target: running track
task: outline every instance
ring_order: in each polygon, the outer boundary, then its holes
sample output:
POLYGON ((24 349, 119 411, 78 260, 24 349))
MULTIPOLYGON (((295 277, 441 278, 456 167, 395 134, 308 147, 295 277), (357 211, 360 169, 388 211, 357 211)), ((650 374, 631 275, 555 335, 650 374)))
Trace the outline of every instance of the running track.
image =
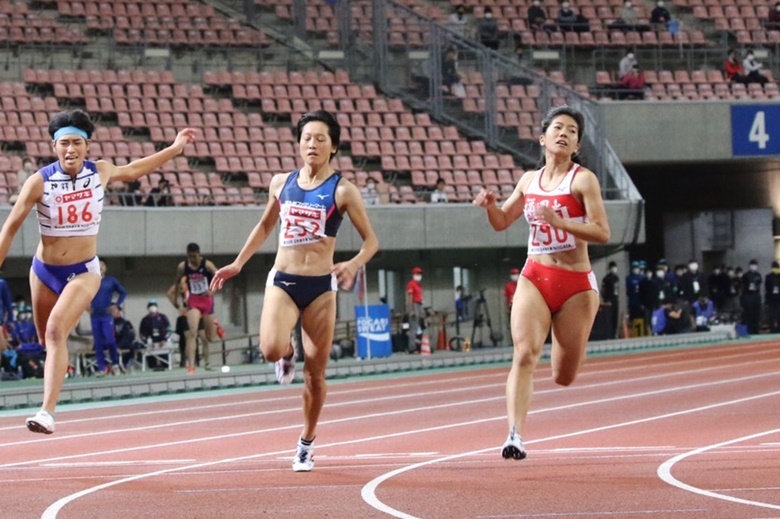
POLYGON ((547 364, 537 370, 535 400, 525 441, 530 455, 524 462, 503 461, 497 452, 506 435, 504 389, 507 366, 430 372, 333 382, 321 422, 313 473, 292 473, 289 463, 300 428, 300 385, 66 407, 59 410, 56 435, 38 436, 25 431, 21 412, 0 412, 0 517, 4 519, 227 518, 414 518, 437 519, 574 518, 780 519, 780 343, 755 342, 589 359, 574 387, 560 388, 551 384, 547 364))

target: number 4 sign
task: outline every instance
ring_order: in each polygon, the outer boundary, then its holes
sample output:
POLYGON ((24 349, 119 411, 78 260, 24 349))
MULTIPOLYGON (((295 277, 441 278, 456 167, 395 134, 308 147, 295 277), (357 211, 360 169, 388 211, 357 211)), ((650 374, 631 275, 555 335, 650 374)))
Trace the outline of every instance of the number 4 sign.
POLYGON ((780 155, 780 105, 766 104, 759 105, 731 105, 732 155, 739 156, 780 155))

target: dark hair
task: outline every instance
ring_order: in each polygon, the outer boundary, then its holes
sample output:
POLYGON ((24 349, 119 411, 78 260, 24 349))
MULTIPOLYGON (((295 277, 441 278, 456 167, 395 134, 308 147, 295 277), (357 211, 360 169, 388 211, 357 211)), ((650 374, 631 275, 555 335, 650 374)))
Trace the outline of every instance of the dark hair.
POLYGON ((60 112, 56 114, 51 118, 48 129, 50 135, 54 140, 54 135, 59 129, 70 126, 78 128, 84 131, 89 139, 94 131, 95 127, 88 114, 82 110, 78 110, 60 112))
POLYGON ((327 125, 330 138, 336 150, 331 154, 331 158, 337 154, 340 143, 341 127, 336 118, 330 112, 323 110, 315 110, 307 113, 301 116, 295 129, 295 134, 298 141, 300 143, 302 136, 304 126, 310 122, 315 121, 323 122, 327 125))
POLYGON ((192 242, 188 244, 186 249, 187 253, 199 253, 200 251, 199 245, 196 243, 192 242))
POLYGON ((584 135, 584 117, 580 112, 566 105, 559 106, 550 108, 542 121, 542 133, 546 133, 546 131, 555 118, 562 115, 566 115, 572 117, 575 121, 578 127, 578 143, 581 142, 584 135))

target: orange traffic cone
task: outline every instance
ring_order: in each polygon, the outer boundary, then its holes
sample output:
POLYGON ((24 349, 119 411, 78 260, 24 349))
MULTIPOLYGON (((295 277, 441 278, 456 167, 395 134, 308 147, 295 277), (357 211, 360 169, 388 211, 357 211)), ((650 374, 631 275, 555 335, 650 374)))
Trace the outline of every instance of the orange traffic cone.
POLYGON ((621 324, 621 329, 620 338, 629 338, 631 335, 629 331, 627 314, 623 313, 622 315, 621 324))
POLYGON ((445 350, 449 349, 448 347, 447 334, 443 326, 438 333, 437 344, 437 350, 445 350))
POLYGON ((427 333, 422 336, 421 347, 421 355, 431 355, 431 349, 428 335, 427 333))

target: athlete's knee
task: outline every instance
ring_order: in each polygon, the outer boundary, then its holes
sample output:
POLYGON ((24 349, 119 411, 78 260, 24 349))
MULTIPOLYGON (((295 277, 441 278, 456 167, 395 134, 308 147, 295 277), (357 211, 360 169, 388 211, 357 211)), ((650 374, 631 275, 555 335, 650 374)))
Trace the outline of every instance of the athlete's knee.
POLYGON ((533 369, 537 364, 540 352, 540 348, 535 348, 531 347, 526 344, 515 344, 514 361, 521 369, 533 369))
POLYGON ((50 319, 46 326, 45 335, 45 342, 48 347, 66 346, 66 343, 68 332, 61 323, 56 320, 52 320, 50 319))
POLYGON ((568 386, 572 384, 576 380, 577 374, 576 372, 561 371, 557 370, 553 370, 552 377, 555 384, 563 386, 568 386))
POLYGON ((275 362, 291 353, 292 349, 290 341, 266 340, 261 339, 260 350, 264 358, 268 362, 275 362))
POLYGON ((327 391, 327 380, 325 374, 325 370, 313 369, 315 370, 308 369, 304 369, 304 383, 309 390, 313 392, 318 393, 327 391))

